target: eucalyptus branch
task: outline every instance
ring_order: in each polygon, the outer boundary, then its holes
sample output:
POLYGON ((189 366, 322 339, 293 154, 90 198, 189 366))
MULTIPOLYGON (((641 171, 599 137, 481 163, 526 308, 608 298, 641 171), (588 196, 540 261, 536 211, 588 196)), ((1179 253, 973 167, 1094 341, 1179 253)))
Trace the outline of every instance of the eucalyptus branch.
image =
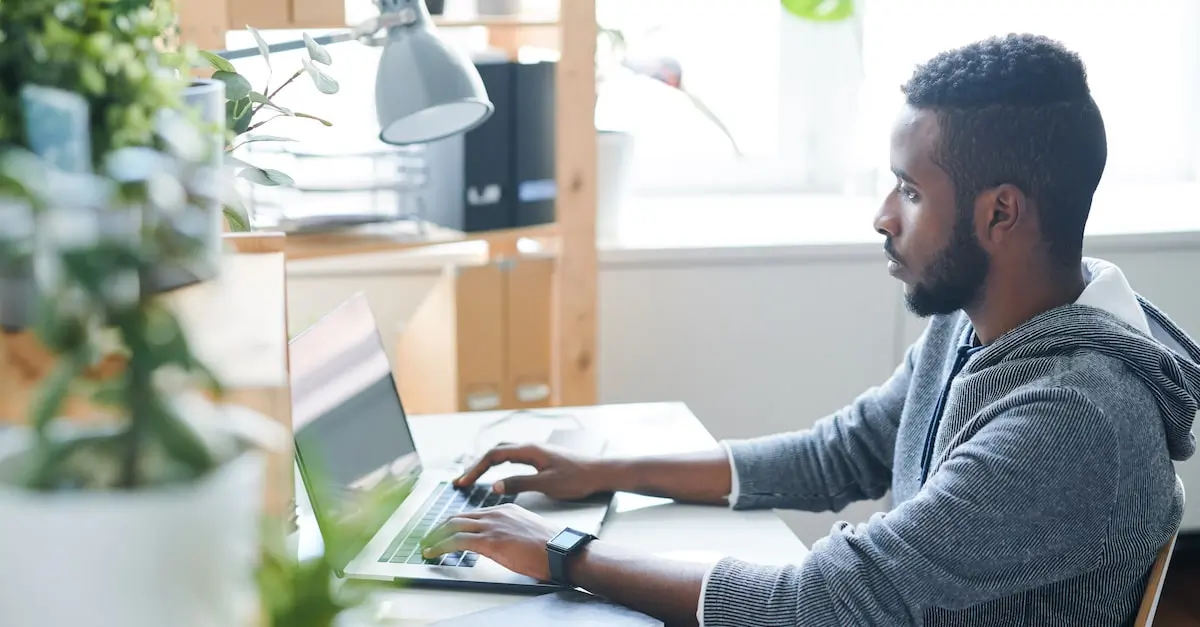
POLYGON ((260 127, 265 124, 275 119, 282 117, 290 117, 285 114, 281 113, 261 121, 252 124, 247 128, 245 132, 248 133, 253 130, 260 127))
MULTIPOLYGON (((271 101, 284 88, 304 73, 304 69, 299 69, 294 74, 278 87, 267 95, 266 100, 271 101)), ((263 102, 256 105, 253 111, 252 117, 267 103, 263 102)))

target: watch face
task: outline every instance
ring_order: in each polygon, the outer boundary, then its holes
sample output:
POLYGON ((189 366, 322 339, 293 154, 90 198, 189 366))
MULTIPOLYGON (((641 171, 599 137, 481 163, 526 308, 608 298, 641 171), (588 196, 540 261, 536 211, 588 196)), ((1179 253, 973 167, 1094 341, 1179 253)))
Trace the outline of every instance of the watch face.
POLYGON ((561 532, 550 541, 549 545, 554 548, 559 550, 566 551, 572 548, 579 542, 587 537, 587 535, 568 528, 561 532))

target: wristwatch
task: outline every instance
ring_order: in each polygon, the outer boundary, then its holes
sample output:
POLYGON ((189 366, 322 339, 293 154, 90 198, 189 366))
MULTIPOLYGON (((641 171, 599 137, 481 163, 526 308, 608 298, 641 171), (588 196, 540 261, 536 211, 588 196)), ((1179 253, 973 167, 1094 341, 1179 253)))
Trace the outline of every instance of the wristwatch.
POLYGON ((551 582, 567 587, 575 587, 570 582, 566 574, 566 562, 569 557, 578 553, 589 543, 597 538, 594 535, 569 528, 565 528, 547 543, 546 547, 548 559, 551 582))

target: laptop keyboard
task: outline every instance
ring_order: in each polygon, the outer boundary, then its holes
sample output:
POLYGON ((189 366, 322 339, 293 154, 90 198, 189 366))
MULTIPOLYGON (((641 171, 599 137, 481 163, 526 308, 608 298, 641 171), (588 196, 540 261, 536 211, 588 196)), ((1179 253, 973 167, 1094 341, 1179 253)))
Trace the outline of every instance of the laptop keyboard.
POLYGON ((420 540, 431 530, 443 521, 456 514, 513 502, 516 496, 493 493, 490 486, 482 485, 476 486, 469 491, 455 489, 449 482, 442 482, 435 490, 412 520, 394 539, 377 561, 383 563, 408 564, 423 564, 458 567, 474 567, 479 555, 470 551, 448 554, 430 559, 423 558, 420 549, 420 540))

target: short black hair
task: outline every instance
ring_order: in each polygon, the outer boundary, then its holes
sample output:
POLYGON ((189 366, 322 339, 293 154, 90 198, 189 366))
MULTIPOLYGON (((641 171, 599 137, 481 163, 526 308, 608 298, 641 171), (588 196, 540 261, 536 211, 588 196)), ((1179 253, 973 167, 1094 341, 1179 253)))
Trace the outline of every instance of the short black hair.
POLYGON ((936 111, 941 139, 934 160, 952 179, 959 208, 969 209, 980 192, 1004 183, 1015 185, 1037 203, 1040 217, 1039 227, 1051 259, 1065 264, 1078 263, 1082 253, 1083 235, 1093 196, 1103 172, 1108 152, 1103 119, 1090 93, 1085 67, 1079 56, 1056 41, 1040 35, 1012 34, 987 39, 939 54, 917 68, 902 90, 910 106, 936 111))

